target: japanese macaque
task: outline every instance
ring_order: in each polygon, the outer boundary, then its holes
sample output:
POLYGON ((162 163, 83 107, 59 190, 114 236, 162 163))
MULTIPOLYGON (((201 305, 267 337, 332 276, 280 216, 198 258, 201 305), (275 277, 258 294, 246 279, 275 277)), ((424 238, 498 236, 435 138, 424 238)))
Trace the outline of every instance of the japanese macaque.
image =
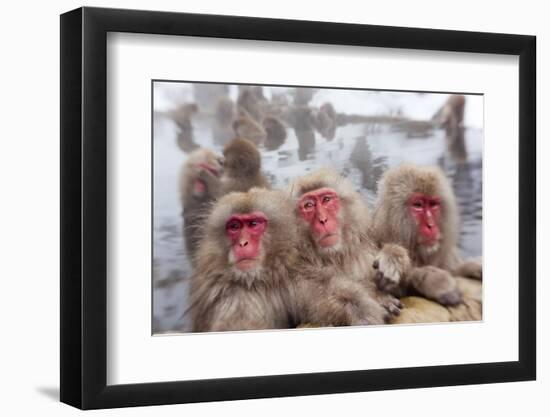
MULTIPOLYGON (((400 275, 388 273, 377 277, 378 287, 400 297, 406 294, 418 294, 447 306, 470 303, 479 300, 477 310, 481 312, 481 283, 477 281, 458 279, 454 277, 463 277, 481 280, 482 276, 481 261, 462 261, 457 247, 459 226, 458 210, 450 184, 442 171, 436 167, 421 167, 407 164, 388 170, 383 176, 379 186, 378 199, 374 213, 371 235, 380 245, 392 243, 400 245, 407 249, 411 262, 411 269, 400 275), (468 300, 462 299, 467 295, 468 300)), ((373 266, 377 267, 386 260, 382 258, 373 266)), ((473 319, 480 319, 473 312, 473 319)))
POLYGON ((229 143, 224 149, 224 173, 221 179, 221 195, 234 191, 248 191, 251 187, 270 188, 269 181, 262 175, 261 168, 261 157, 260 153, 255 145, 246 139, 236 138, 229 143))
POLYGON ((237 137, 245 138, 257 145, 263 144, 267 136, 267 134, 263 126, 252 118, 247 112, 241 110, 238 118, 233 123, 233 129, 237 137))
POLYGON ((400 302, 391 295, 380 292, 375 286, 373 262, 381 254, 387 259, 392 259, 392 266, 401 272, 409 268, 409 260, 405 250, 396 245, 387 245, 380 252, 366 234, 369 224, 368 208, 349 182, 332 170, 322 169, 295 180, 290 186, 290 193, 293 199, 298 226, 299 244, 296 285, 298 320, 300 324, 311 324, 327 326, 383 324, 393 316, 399 314, 400 302))
POLYGON ((235 133, 233 129, 233 123, 237 116, 235 105, 229 97, 224 96, 219 99, 216 105, 215 112, 215 121, 212 127, 212 133, 215 141, 219 144, 225 144, 235 137, 235 133))
POLYGON ((355 144, 351 152, 349 159, 351 163, 360 173, 361 182, 362 188, 370 190, 376 189, 377 183, 383 173, 387 169, 386 158, 382 157, 374 157, 366 135, 363 135, 355 138, 355 144))
POLYGON ((464 136, 464 127, 463 123, 466 98, 461 95, 451 95, 446 102, 436 114, 433 119, 441 124, 445 128, 447 149, 448 153, 455 162, 461 164, 465 163, 467 158, 467 151, 464 136))
POLYGON ((198 146, 194 141, 193 133, 192 116, 198 112, 199 108, 195 103, 187 103, 165 113, 175 122, 179 130, 177 138, 177 144, 184 152, 189 153, 196 149, 198 146))
POLYGON ((266 132, 265 146, 267 150, 274 150, 279 148, 284 142, 286 140, 287 134, 285 125, 280 121, 280 119, 274 116, 266 116, 262 122, 264 128, 266 132))
POLYGON ((261 172, 261 156, 255 145, 244 139, 233 139, 224 149, 222 157, 207 149, 200 149, 191 153, 180 174, 180 190, 184 222, 184 235, 188 254, 193 265, 196 247, 203 225, 204 220, 214 201, 231 192, 238 191, 246 192, 253 187, 270 188, 269 183, 261 172))
POLYGON ((190 136, 192 132, 191 117, 198 112, 199 108, 195 103, 188 103, 180 106, 175 109, 168 112, 168 114, 174 121, 178 126, 182 132, 189 133, 190 136))
POLYGON ((299 147, 298 152, 299 160, 302 161, 308 159, 314 151, 316 142, 315 137, 314 126, 315 118, 313 109, 304 105, 299 106, 294 106, 288 109, 285 113, 285 119, 291 127, 293 127, 297 138, 299 147))
POLYGON ((263 88, 260 86, 242 86, 239 90, 239 95, 237 101, 237 103, 239 110, 243 110, 253 119, 257 122, 261 122, 263 118, 265 109, 267 105, 267 100, 263 94, 263 88))
POLYGON ((328 140, 334 139, 336 131, 337 125, 337 114, 333 106, 330 102, 327 102, 322 105, 316 115, 315 122, 315 126, 316 130, 320 133, 322 137, 328 140))
POLYGON ((294 103, 297 105, 308 105, 310 101, 311 101, 313 97, 319 90, 314 88, 297 88, 293 91, 294 99, 294 103))
POLYGON ((182 212, 184 224, 184 238, 188 254, 192 262, 200 234, 200 227, 206 211, 210 205, 218 196, 220 192, 220 180, 223 170, 223 157, 207 149, 197 149, 190 154, 180 173, 179 182, 180 196, 183 212, 182 212))
POLYGON ((191 315, 192 330, 197 332, 284 328, 294 327, 293 301, 291 284, 292 274, 290 270, 297 256, 297 239, 292 205, 284 192, 259 189, 253 189, 246 193, 229 193, 216 203, 205 224, 205 234, 199 245, 195 270, 191 278, 189 311, 191 315))

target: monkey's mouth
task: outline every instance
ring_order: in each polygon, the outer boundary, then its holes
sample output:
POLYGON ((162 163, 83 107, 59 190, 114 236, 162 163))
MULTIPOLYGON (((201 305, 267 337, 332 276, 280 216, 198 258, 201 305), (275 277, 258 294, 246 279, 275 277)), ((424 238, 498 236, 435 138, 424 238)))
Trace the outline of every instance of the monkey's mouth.
POLYGON ((256 258, 245 258, 238 260, 235 264, 236 268, 242 271, 248 271, 256 267, 258 263, 258 259, 256 258))
POLYGON ((438 246, 440 241, 440 237, 439 236, 436 236, 432 237, 421 237, 417 240, 419 244, 428 248, 431 247, 438 246))
POLYGON ((319 247, 320 246, 323 248, 331 247, 339 243, 339 234, 333 233, 329 233, 324 235, 318 240, 319 247))

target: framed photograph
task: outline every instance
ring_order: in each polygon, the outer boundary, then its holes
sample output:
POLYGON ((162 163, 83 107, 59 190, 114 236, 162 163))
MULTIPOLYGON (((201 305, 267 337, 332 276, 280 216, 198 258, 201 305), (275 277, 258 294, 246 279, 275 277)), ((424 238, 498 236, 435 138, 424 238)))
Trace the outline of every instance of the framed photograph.
POLYGON ((530 36, 241 17, 93 8, 84 7, 61 15, 61 402, 86 409, 534 380, 536 376, 536 238, 535 37, 530 36))

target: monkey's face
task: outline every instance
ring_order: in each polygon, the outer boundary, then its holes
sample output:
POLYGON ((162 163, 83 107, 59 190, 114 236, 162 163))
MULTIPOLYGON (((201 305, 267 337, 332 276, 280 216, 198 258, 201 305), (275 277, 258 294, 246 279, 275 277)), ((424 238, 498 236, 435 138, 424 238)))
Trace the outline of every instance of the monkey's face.
POLYGON ((336 191, 331 188, 324 187, 304 194, 299 200, 298 207, 300 216, 308 225, 311 236, 320 250, 339 249, 341 238, 340 217, 340 200, 336 191))
POLYGON ((229 263, 235 270, 244 273, 249 273, 259 269, 263 263, 264 253, 262 249, 262 239, 268 228, 268 220, 265 214, 259 211, 255 211, 247 214, 232 214, 228 219, 226 223, 226 235, 230 244, 229 257, 229 263))
POLYGON ((432 252, 437 250, 441 236, 440 228, 441 206, 441 201, 440 197, 433 195, 429 195, 415 192, 411 194, 407 202, 407 210, 414 222, 415 226, 417 241, 421 248, 428 252, 432 252))

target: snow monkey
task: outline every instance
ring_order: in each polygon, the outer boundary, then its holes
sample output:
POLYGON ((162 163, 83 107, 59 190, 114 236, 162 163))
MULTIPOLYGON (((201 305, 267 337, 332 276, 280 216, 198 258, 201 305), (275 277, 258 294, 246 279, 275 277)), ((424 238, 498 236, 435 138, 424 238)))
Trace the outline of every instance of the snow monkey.
POLYGON ((200 149, 191 153, 182 170, 180 177, 180 189, 184 223, 184 235, 188 254, 192 262, 204 219, 210 209, 213 202, 229 192, 238 191, 247 191, 253 187, 269 188, 269 184, 261 172, 261 156, 255 145, 246 140, 237 138, 225 146, 222 157, 207 149, 200 149))
POLYGON ((445 128, 447 151, 454 161, 460 164, 464 164, 467 159, 467 152, 464 134, 464 114, 466 99, 463 95, 450 95, 448 99, 436 114, 431 118, 445 128))
MULTIPOLYGON (((374 212, 371 232, 371 236, 381 245, 391 243, 400 245, 407 249, 411 262, 411 269, 404 274, 379 274, 377 281, 379 288, 399 296, 416 293, 446 306, 457 305, 463 301, 467 303, 475 301, 479 303, 477 310, 481 311, 481 289, 482 267, 480 261, 462 261, 458 251, 459 223, 458 210, 450 184, 443 172, 438 167, 421 167, 409 164, 405 164, 385 172, 379 185, 378 198, 374 212), (459 279, 454 277, 474 278, 479 281, 459 279), (467 296, 468 300, 463 300, 461 296, 467 296)), ((381 260, 373 266, 380 267, 381 260)), ((477 318, 477 313, 472 315, 477 318)))
POLYGON ((197 149, 190 154, 183 167, 180 173, 179 182, 180 197, 182 208, 184 238, 189 258, 192 260, 194 255, 199 238, 201 221, 210 205, 218 196, 220 191, 220 180, 223 170, 223 157, 207 149, 197 149))
POLYGON ((254 188, 246 193, 230 193, 221 198, 215 205, 205 223, 205 233, 199 244, 194 272, 191 278, 189 311, 192 319, 192 330, 197 332, 284 328, 294 327, 294 319, 290 269, 297 257, 297 238, 292 205, 284 192, 254 188))
POLYGON ((222 195, 232 191, 247 191, 253 187, 270 188, 269 183, 261 172, 261 155, 256 146, 251 142, 245 139, 237 138, 226 145, 223 152, 225 160, 224 167, 224 174, 222 177, 222 195))
MULTIPOLYGON (((373 262, 379 251, 366 234, 370 220, 367 207, 360 196, 349 182, 332 170, 322 169, 295 180, 290 186, 290 193, 294 203, 299 235, 299 258, 297 266, 296 287, 299 323, 326 326, 383 324, 393 316, 399 314, 400 302, 393 296, 379 291, 374 282, 373 262)), ((392 261, 391 266, 397 270, 391 273, 399 273, 408 269, 409 260, 405 250, 396 245, 386 245, 380 253, 392 261)), ((389 261, 379 268, 382 269, 389 261)))

